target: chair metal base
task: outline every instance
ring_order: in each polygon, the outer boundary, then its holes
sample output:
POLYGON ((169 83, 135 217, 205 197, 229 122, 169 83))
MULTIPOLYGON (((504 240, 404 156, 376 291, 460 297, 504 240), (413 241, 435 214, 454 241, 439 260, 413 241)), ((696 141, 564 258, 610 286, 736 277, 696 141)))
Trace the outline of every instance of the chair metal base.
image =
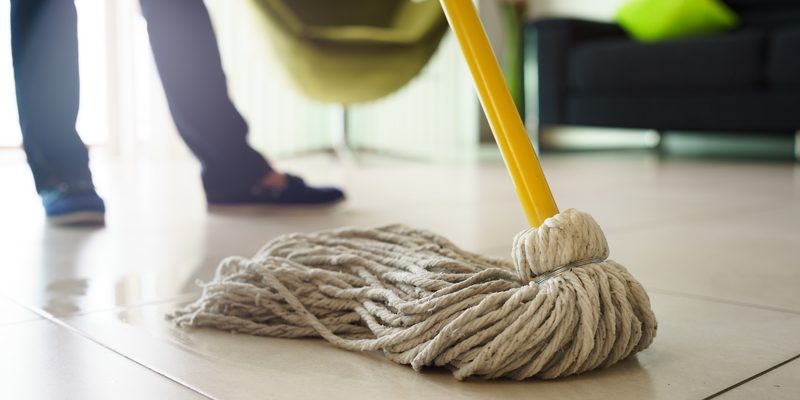
POLYGON ((341 160, 346 161, 352 161, 356 160, 355 150, 350 146, 349 139, 348 108, 346 104, 338 104, 332 116, 332 136, 331 147, 336 156, 341 160))

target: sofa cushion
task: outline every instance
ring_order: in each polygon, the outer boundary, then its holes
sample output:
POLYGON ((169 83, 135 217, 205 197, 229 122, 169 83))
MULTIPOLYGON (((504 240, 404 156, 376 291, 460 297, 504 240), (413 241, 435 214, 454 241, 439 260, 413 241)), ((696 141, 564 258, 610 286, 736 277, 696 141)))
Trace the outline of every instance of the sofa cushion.
POLYGON ((784 28, 775 30, 771 36, 770 41, 767 68, 767 80, 769 84, 775 86, 800 85, 800 27, 793 27, 791 28, 784 28))
POLYGON ((679 94, 640 94, 626 95, 604 94, 597 95, 593 94, 570 96, 565 105, 565 116, 557 123, 568 125, 623 127, 621 128, 691 131, 743 132, 747 133, 762 132, 787 133, 796 131, 800 125, 800 115, 797 111, 800 100, 800 91, 785 91, 774 93, 763 91, 734 91, 734 92, 679 94))
POLYGON ((758 31, 741 31, 727 34, 708 37, 643 44, 624 39, 605 40, 587 43, 574 48, 569 57, 567 82, 570 89, 580 92, 617 91, 622 90, 643 92, 652 91, 684 91, 688 89, 720 89, 757 87, 761 81, 765 33, 758 31))

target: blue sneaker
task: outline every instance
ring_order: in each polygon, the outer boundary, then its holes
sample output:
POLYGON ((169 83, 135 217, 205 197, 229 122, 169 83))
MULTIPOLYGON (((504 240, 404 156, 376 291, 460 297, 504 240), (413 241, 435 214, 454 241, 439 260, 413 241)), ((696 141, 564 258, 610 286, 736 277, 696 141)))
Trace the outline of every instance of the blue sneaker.
POLYGON ((254 205, 298 206, 331 205, 345 199, 345 195, 340 189, 333 187, 316 187, 308 186, 302 178, 289 174, 285 174, 286 184, 279 188, 254 187, 251 191, 238 196, 222 198, 207 194, 207 198, 209 206, 250 206, 254 205))
POLYGON ((103 201, 97 194, 92 184, 87 182, 72 184, 62 184, 50 189, 46 189, 40 192, 48 222, 58 225, 103 225, 105 221, 105 206, 103 201))

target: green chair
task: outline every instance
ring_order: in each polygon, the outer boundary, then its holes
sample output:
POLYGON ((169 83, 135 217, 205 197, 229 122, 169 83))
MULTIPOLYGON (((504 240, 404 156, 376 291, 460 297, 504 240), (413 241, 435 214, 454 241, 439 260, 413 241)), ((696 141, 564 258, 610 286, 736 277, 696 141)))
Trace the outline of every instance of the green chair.
POLYGON ((255 0, 267 17, 275 47, 288 71, 303 93, 315 100, 345 104, 371 101, 387 95, 401 88, 418 74, 436 50, 448 26, 442 10, 437 0, 255 0))

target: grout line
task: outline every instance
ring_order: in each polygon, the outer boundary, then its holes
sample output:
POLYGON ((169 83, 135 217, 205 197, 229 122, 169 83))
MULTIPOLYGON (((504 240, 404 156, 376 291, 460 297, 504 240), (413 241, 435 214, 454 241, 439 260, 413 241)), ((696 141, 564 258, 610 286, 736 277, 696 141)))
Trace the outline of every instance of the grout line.
POLYGON ((193 298, 198 297, 201 293, 200 289, 196 293, 188 292, 178 295, 162 299, 134 303, 127 305, 122 305, 115 307, 100 309, 78 312, 61 315, 54 315, 53 318, 62 319, 78 317, 90 316, 95 314, 99 314, 132 309, 181 301, 185 299, 189 300, 193 298))
POLYGON ((796 360, 800 359, 800 354, 797 355, 775 365, 761 372, 754 375, 735 384, 702 399, 703 400, 709 400, 721 396, 721 395, 752 381, 796 360))
MULTIPOLYGON (((61 327, 76 335, 85 339, 123 358, 148 370, 205 398, 211 400, 216 400, 211 396, 198 389, 183 383, 127 355, 92 337, 87 333, 77 328, 70 325, 60 318, 66 318, 91 314, 94 312, 62 316, 55 316, 43 310, 29 307, 19 303, 9 298, 10 301, 36 314, 40 319, 31 321, 40 321, 44 320, 61 327)), ((169 300, 140 303, 129 308, 133 308, 173 301, 185 297, 189 295, 182 295, 169 300)), ((114 310, 104 310, 108 312, 114 310)))
POLYGON ((4 301, 12 305, 20 308, 32 314, 31 316, 7 322, 0 323, 0 328, 6 327, 14 325, 37 321, 42 320, 42 316, 30 308, 16 301, 12 298, 4 294, 0 294, 0 300, 4 301))
POLYGON ((87 333, 70 325, 63 321, 43 311, 41 313, 36 312, 49 322, 61 327, 76 335, 109 351, 152 372, 205 398, 211 400, 215 400, 212 396, 196 388, 187 385, 151 367, 140 362, 135 359, 120 352, 100 341, 92 337, 87 333))
POLYGON ((648 286, 646 286, 646 289, 651 292, 674 296, 707 301, 724 304, 733 305, 757 309, 800 315, 800 310, 779 307, 766 305, 762 305, 751 303, 721 298, 688 293, 648 286))
MULTIPOLYGON (((47 319, 63 319, 88 316, 99 314, 138 308, 180 301, 185 299, 190 300, 193 296, 197 296, 201 293, 199 289, 197 292, 189 292, 161 299, 139 302, 107 308, 103 308, 85 311, 80 311, 63 314, 53 314, 43 309, 27 305, 12 298, 5 296, 8 301, 36 315, 38 319, 33 318, 30 320, 47 319)), ((23 323, 28 321, 19 321, 23 323)))

